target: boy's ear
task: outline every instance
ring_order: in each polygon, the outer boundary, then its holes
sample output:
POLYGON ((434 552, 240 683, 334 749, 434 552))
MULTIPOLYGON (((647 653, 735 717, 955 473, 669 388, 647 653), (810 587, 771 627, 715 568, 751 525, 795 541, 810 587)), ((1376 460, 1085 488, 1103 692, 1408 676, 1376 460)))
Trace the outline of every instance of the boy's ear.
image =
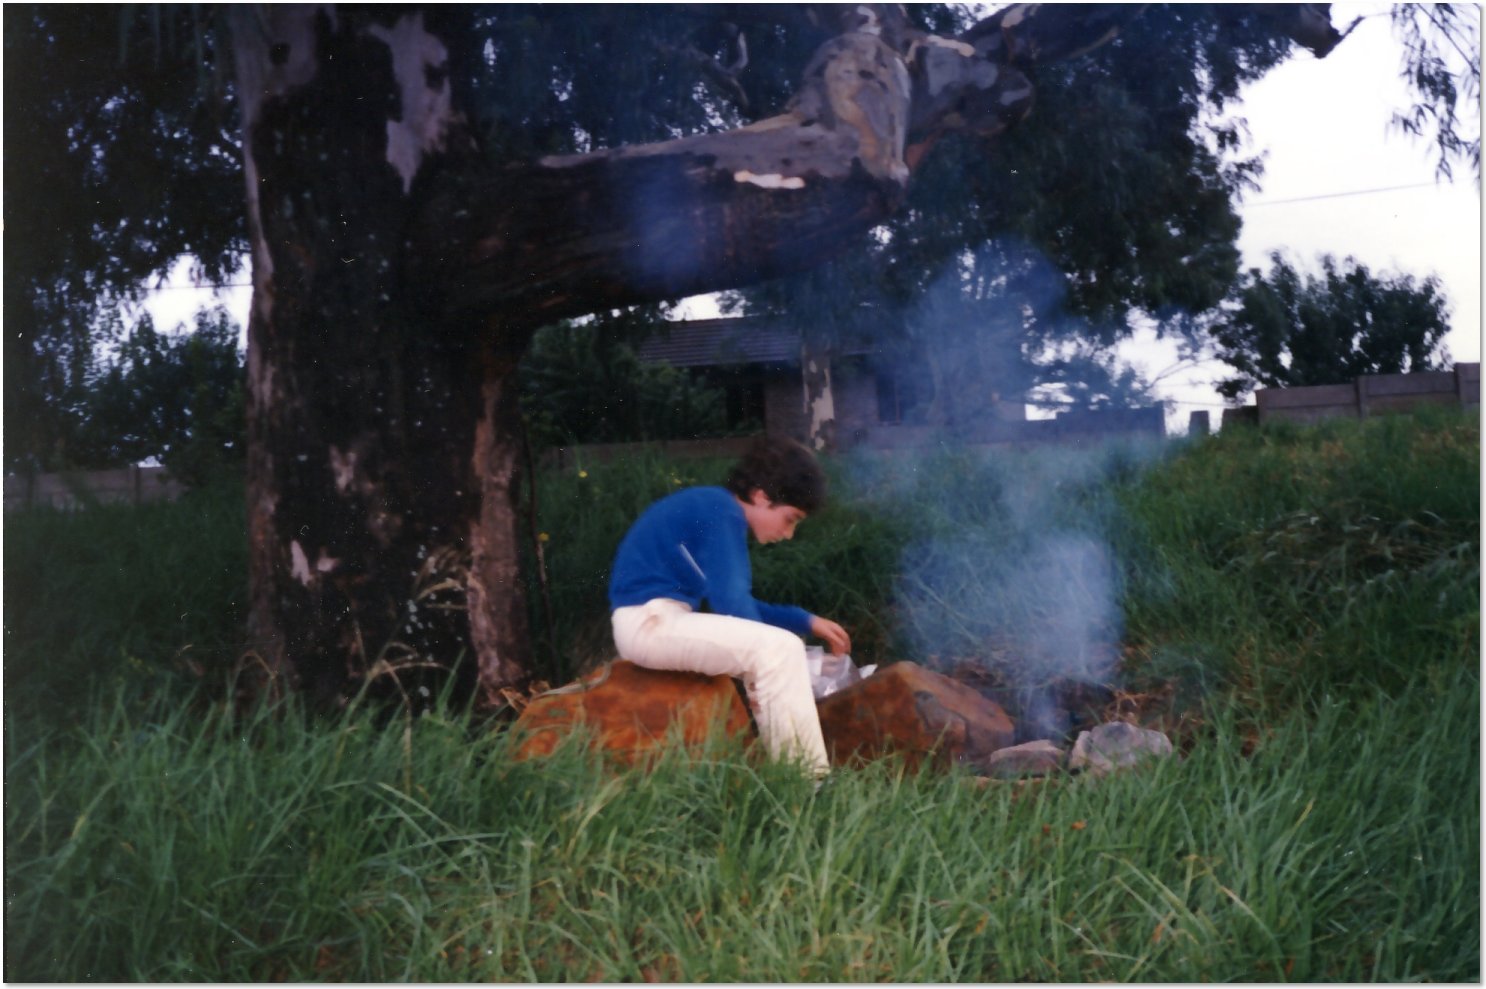
POLYGON ((760 508, 767 508, 773 503, 768 495, 760 488, 756 488, 751 489, 749 496, 749 502, 754 506, 760 508))

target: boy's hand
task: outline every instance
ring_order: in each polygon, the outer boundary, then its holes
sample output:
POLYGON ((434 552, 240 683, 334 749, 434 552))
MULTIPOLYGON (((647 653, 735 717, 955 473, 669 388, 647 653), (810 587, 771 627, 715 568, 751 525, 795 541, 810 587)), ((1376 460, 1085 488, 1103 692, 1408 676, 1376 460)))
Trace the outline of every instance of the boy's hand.
POLYGON ((825 642, 829 652, 835 655, 842 655, 850 652, 851 645, 849 636, 842 626, 831 620, 818 616, 812 616, 810 626, 813 634, 825 642))

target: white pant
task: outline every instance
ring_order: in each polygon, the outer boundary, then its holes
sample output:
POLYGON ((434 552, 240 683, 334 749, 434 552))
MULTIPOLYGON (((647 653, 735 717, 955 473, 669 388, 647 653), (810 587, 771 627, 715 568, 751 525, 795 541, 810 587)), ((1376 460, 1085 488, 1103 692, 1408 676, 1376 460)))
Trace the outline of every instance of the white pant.
POLYGON ((611 614, 614 637, 620 657, 646 668, 742 677, 765 749, 774 758, 802 760, 815 777, 822 777, 829 771, 829 763, 811 687, 803 640, 792 632, 752 620, 693 611, 686 603, 657 597, 643 605, 618 608, 611 614))

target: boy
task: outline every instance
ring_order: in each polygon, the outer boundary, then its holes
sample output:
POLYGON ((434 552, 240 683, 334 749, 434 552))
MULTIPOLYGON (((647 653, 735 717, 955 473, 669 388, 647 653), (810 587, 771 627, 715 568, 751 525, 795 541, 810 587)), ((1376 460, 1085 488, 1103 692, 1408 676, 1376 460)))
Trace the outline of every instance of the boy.
POLYGON ((829 765, 809 678, 802 636, 816 635, 837 655, 850 651, 850 637, 839 624, 796 607, 764 603, 752 596, 747 534, 764 544, 792 538, 798 524, 824 503, 826 479, 809 450, 790 440, 765 436, 756 441, 727 477, 726 486, 685 488, 656 502, 641 515, 622 540, 614 562, 609 589, 615 643, 622 658, 648 668, 742 677, 763 743, 772 757, 800 759, 818 780, 827 774, 829 765), (695 610, 706 600, 710 614, 695 610))

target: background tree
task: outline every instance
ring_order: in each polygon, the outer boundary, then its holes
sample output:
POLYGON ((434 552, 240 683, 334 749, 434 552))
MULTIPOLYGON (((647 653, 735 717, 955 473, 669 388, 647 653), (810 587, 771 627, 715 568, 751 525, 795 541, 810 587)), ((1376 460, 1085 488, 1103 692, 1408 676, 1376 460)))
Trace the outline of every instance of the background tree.
POLYGON ((1441 369, 1450 362, 1441 342, 1449 329, 1449 306, 1435 277, 1416 282, 1411 275, 1383 273, 1376 276, 1350 256, 1339 264, 1330 254, 1320 257, 1321 275, 1302 274, 1279 252, 1272 253, 1269 273, 1251 268, 1237 288, 1232 308, 1219 317, 1212 329, 1219 358, 1240 373, 1218 384, 1220 393, 1234 399, 1260 386, 1277 387, 1348 383, 1360 375, 1441 369))
POLYGON ((4 442, 6 469, 54 469, 81 465, 70 444, 71 415, 98 353, 116 341, 121 325, 104 317, 142 295, 148 279, 170 270, 182 256, 193 258, 203 281, 225 282, 246 246, 233 94, 219 54, 207 41, 219 24, 202 7, 115 7, 106 12, 88 5, 7 5, 4 10, 5 261, 4 442))
POLYGON ((78 429, 73 455, 79 465, 91 467, 114 467, 155 459, 188 484, 202 484, 229 471, 240 472, 245 451, 244 357, 239 349, 240 328, 222 307, 197 313, 193 330, 167 334, 158 332, 147 315, 120 339, 116 352, 91 373, 80 403, 78 429))
POLYGON ((914 421, 972 434, 990 421, 1019 416, 1025 403, 1058 410, 1128 407, 1152 401, 1148 390, 1129 367, 1117 360, 1110 338, 1093 321, 1065 304, 1066 278, 1039 252, 1023 244, 996 240, 981 246, 928 285, 902 317, 903 342, 895 363, 901 367, 922 366, 924 372, 917 392, 923 403, 914 421))

